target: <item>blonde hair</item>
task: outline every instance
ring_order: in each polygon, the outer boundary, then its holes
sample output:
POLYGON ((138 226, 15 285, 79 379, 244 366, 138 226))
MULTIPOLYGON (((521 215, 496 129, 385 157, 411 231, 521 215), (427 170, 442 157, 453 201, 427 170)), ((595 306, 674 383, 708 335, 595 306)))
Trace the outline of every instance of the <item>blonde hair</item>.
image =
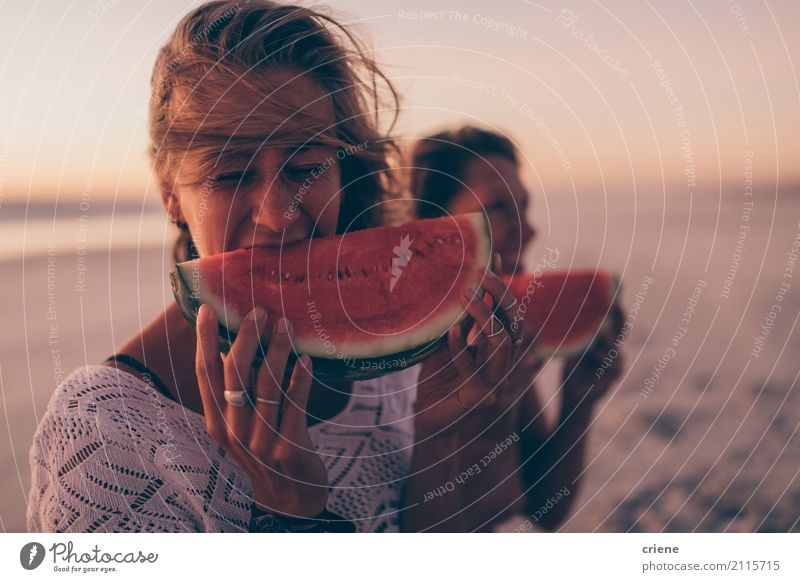
MULTIPOLYGON (((299 145, 298 136, 348 150, 341 162, 342 194, 338 232, 383 224, 386 205, 377 203, 398 197, 392 161, 400 153, 391 135, 399 110, 399 97, 390 80, 382 73, 364 43, 331 16, 316 10, 264 0, 207 2, 182 18, 169 41, 160 49, 151 78, 152 92, 149 111, 151 164, 163 194, 171 197, 178 186, 197 185, 220 161, 228 157, 254 152, 266 143, 286 147, 299 145), (306 111, 278 106, 279 114, 252 107, 251 101, 241 98, 241 90, 251 91, 267 100, 275 89, 274 71, 307 75, 323 89, 332 104, 334 125, 306 111), (394 112, 388 127, 381 129, 383 111, 394 112), (235 84, 240 92, 230 91, 235 84)), ((182 224, 174 255, 177 262, 197 255, 187 225, 182 224)))

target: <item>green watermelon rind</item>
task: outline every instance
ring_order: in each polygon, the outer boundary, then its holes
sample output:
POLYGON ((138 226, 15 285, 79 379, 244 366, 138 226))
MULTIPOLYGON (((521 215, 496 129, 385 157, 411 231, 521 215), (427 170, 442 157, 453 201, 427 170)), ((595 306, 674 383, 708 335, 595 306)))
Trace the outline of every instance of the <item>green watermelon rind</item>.
MULTIPOLYGON (((356 358, 327 358, 311 355, 313 376, 320 381, 327 382, 366 380, 375 378, 410 367, 424 360, 446 342, 447 330, 442 334, 404 351, 374 357, 356 358)), ((185 319, 195 328, 200 305, 204 303, 192 290, 191 283, 186 280, 180 266, 176 265, 170 273, 171 284, 176 303, 185 319)), ((484 216, 480 214, 480 219, 475 219, 476 235, 484 240, 484 247, 487 251, 487 257, 476 257, 478 266, 488 266, 492 255, 489 228, 484 216)), ((219 350, 227 355, 237 335, 220 322, 219 329, 219 350)), ((291 352, 284 381, 288 380, 298 355, 291 352)), ((460 315, 451 325, 461 324, 465 335, 467 330, 464 326, 467 314, 463 309, 460 315)), ((256 363, 262 359, 264 345, 256 357, 256 363)), ((475 291, 479 297, 483 296, 484 290, 480 287, 475 291)), ((239 319, 239 314, 229 314, 225 316, 239 319)), ((219 305, 214 311, 220 312, 219 305)))

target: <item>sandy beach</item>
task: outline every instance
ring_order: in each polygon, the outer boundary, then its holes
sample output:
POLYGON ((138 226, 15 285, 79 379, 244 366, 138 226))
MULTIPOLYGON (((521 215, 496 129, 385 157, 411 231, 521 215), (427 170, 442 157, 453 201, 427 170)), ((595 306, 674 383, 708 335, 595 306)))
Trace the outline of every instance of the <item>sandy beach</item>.
POLYGON ((90 252, 80 257, 74 249, 55 246, 53 254, 0 263, 2 295, 8 301, 1 316, 6 330, 0 337, 2 403, 0 449, 0 526, 5 531, 16 532, 25 530, 25 502, 29 486, 28 450, 37 424, 57 383, 78 366, 100 362, 144 324, 154 317, 172 298, 167 277, 167 254, 158 248, 90 252))
MULTIPOLYGON (((601 195, 578 199, 570 194, 535 199, 533 213, 540 237, 526 256, 526 264, 534 265, 546 246, 559 249, 559 269, 599 265, 623 275, 622 305, 632 324, 622 349, 628 367, 623 380, 601 405, 591 427, 587 466, 574 511, 563 529, 567 531, 800 531, 800 399, 797 322, 800 315, 800 265, 791 265, 793 244, 800 245, 800 195, 761 190, 751 212, 743 212, 745 198, 733 188, 720 202, 716 193, 690 198, 688 194, 641 193, 605 201, 601 195)), ((4 332, 0 338, 0 387, 2 391, 0 432, 0 531, 15 532, 25 530, 25 502, 29 486, 28 450, 34 430, 57 383, 78 365, 99 362, 173 300, 166 275, 170 267, 168 253, 157 247, 80 254, 68 245, 55 247, 50 254, 0 261, 4 332)), ((559 363, 548 364, 539 383, 551 419, 557 414, 559 363)))

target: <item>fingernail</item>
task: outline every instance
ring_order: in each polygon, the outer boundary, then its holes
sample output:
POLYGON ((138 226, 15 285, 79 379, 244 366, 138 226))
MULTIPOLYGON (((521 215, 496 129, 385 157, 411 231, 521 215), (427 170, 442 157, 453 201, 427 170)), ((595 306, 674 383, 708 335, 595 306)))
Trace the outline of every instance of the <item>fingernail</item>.
POLYGON ((292 324, 286 318, 281 318, 278 322, 276 328, 276 333, 286 334, 291 333, 292 329, 292 324))
POLYGON ((260 322, 266 314, 265 310, 257 305, 247 316, 248 319, 253 321, 260 322))
POLYGON ((198 311, 198 320, 206 321, 210 317, 213 310, 210 305, 206 304, 202 304, 198 311))

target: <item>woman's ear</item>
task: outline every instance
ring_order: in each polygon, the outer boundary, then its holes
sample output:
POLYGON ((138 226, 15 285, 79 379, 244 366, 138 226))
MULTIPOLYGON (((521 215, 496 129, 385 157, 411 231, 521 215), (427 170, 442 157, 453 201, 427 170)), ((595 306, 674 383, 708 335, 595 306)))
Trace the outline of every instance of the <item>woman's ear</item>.
POLYGON ((164 206, 170 221, 180 226, 186 224, 185 218, 182 213, 180 206, 180 202, 177 194, 173 191, 165 189, 161 189, 162 202, 164 206))

